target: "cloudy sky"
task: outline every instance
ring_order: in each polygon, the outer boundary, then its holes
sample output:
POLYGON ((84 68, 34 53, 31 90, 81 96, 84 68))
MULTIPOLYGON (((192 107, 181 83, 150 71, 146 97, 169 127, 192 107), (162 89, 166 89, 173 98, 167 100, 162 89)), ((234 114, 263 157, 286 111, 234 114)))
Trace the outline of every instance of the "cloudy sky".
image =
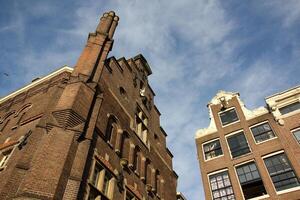
POLYGON ((300 66, 300 0, 281 0, 250 1, 230 0, 225 1, 203 0, 133 0, 113 0, 109 1, 101 0, 42 0, 0 0, 0 96, 4 96, 28 83, 36 77, 45 75, 65 64, 70 66, 74 65, 86 41, 88 33, 94 31, 102 13, 108 10, 114 10, 120 17, 120 22, 115 35, 114 49, 110 54, 118 58, 124 56, 129 58, 141 53, 146 57, 153 71, 150 82, 157 95, 155 101, 162 114, 161 123, 168 134, 168 144, 174 155, 174 167, 179 176, 179 183, 178 190, 183 192, 188 200, 199 200, 204 199, 194 139, 195 131, 199 128, 207 127, 209 123, 206 105, 218 90, 239 91, 247 107, 252 108, 264 105, 264 97, 299 84, 300 66))

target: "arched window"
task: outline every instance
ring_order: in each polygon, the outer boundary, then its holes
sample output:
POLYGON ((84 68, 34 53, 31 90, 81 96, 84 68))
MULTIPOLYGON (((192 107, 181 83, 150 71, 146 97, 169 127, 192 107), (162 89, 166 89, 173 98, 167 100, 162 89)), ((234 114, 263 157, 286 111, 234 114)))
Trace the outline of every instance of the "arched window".
POLYGON ((111 142, 113 134, 113 133, 117 131, 116 128, 117 130, 117 125, 116 127, 117 122, 116 117, 112 115, 108 118, 108 121, 105 134, 105 140, 109 142, 111 142))

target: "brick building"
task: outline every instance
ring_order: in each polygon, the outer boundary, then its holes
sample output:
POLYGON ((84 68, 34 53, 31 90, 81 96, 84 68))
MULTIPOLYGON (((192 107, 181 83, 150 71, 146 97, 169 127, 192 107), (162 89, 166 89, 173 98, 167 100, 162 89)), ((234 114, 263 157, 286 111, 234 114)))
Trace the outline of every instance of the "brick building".
POLYGON ((112 57, 106 58, 113 45, 113 37, 119 18, 112 11, 103 15, 95 32, 89 34, 87 43, 74 69, 66 66, 42 78, 35 80, 30 84, 0 100, 0 199, 102 199, 151 200, 157 199, 172 200, 176 199, 177 176, 172 167, 172 155, 166 146, 166 139, 167 135, 160 125, 160 112, 154 104, 154 98, 155 94, 148 83, 148 77, 152 72, 145 58, 141 54, 129 59, 112 57))
POLYGON ((208 128, 198 130, 196 134, 196 143, 203 184, 205 192, 206 199, 222 200, 231 199, 268 199, 293 200, 300 199, 300 186, 299 182, 300 172, 300 86, 298 86, 266 98, 266 107, 262 107, 252 110, 247 109, 244 104, 240 99, 239 94, 221 91, 214 97, 208 105, 211 122, 208 128))

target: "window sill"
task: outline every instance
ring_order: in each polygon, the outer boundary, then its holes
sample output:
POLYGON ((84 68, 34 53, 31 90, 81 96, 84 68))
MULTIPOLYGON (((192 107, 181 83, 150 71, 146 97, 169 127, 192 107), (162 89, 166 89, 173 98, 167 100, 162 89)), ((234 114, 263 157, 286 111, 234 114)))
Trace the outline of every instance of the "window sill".
POLYGON ((255 141, 256 146, 257 145, 259 145, 264 143, 278 138, 277 136, 274 137, 260 142, 257 142, 255 141))
POLYGON ((277 192, 275 193, 279 195, 282 194, 287 193, 295 191, 300 190, 300 186, 296 186, 298 187, 295 187, 287 189, 277 192))
POLYGON ((204 162, 212 161, 213 160, 224 156, 224 154, 220 155, 209 159, 204 159, 204 162))
POLYGON ((259 200, 264 199, 270 197, 268 194, 267 195, 263 195, 258 197, 255 197, 247 200, 259 200))

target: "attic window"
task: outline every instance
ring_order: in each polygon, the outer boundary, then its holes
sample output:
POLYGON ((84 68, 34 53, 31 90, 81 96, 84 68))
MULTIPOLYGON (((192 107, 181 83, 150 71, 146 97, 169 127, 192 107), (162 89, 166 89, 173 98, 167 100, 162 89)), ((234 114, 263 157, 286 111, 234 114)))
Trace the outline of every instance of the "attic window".
POLYGON ((295 111, 300 109, 300 102, 296 102, 294 103, 293 103, 281 108, 279 108, 279 110, 282 115, 295 111))
POLYGON ((220 119, 223 127, 224 126, 234 122, 238 121, 239 119, 237 114, 235 108, 230 108, 232 109, 229 109, 225 111, 219 113, 220 119))

